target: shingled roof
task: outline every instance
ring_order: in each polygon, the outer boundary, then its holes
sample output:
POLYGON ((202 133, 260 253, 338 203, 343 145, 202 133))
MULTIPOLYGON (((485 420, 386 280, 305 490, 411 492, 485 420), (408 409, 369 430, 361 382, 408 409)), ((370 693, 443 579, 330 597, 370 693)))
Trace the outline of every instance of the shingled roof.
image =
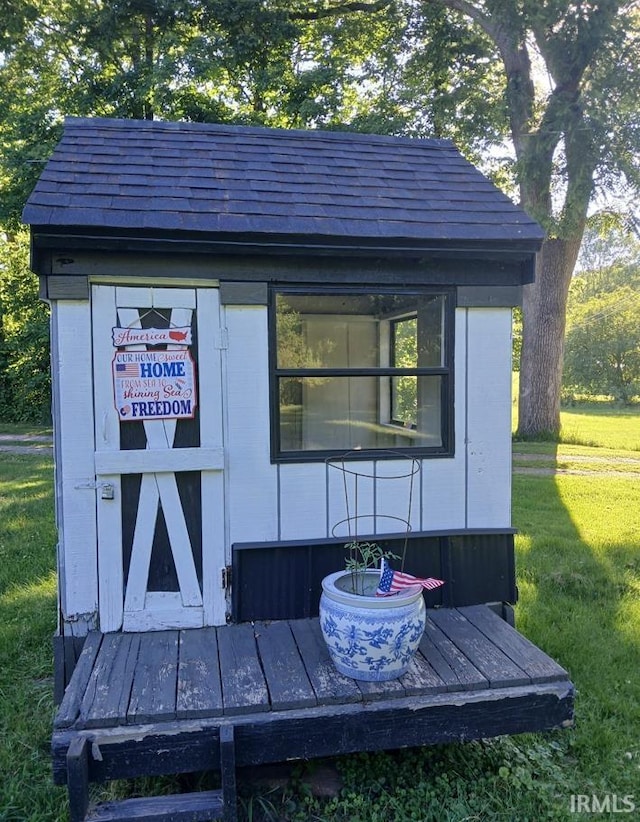
POLYGON ((435 247, 457 243, 535 251, 543 239, 542 229, 462 156, 450 141, 389 137, 315 130, 296 131, 208 124, 123 120, 68 118, 62 138, 46 166, 23 212, 24 222, 62 234, 85 232, 113 235, 134 230, 148 235, 177 234, 264 238, 313 238, 328 244, 363 242, 373 247, 400 244, 435 247))

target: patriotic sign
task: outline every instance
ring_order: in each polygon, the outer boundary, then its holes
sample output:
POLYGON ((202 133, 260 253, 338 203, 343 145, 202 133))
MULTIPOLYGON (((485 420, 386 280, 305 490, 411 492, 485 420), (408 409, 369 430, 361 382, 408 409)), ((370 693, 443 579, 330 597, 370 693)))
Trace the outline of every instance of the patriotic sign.
POLYGON ((402 590, 411 587, 420 586, 427 590, 433 590, 445 584, 444 581, 434 578, 420 578, 401 572, 393 570, 386 559, 383 558, 381 562, 381 574, 378 588, 376 592, 376 596, 390 596, 396 594, 402 590))
POLYGON ((120 421, 132 421, 156 419, 173 419, 194 418, 197 403, 195 373, 195 366, 189 350, 168 350, 164 351, 120 351, 115 353, 112 364, 115 405, 120 421))
POLYGON ((143 344, 152 346, 170 344, 177 344, 192 345, 191 327, 149 328, 147 329, 112 327, 112 341, 114 347, 119 347, 143 344))

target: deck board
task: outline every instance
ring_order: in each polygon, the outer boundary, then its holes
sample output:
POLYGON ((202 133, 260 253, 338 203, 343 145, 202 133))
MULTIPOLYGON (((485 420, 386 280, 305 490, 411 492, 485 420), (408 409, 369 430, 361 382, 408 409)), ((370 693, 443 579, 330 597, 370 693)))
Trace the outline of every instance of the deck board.
POLYGON ((490 639, 500 647, 502 651, 522 669, 526 672, 533 683, 559 681, 568 679, 567 671, 524 636, 511 628, 507 623, 491 610, 483 606, 469 606, 459 610, 462 614, 490 639))
POLYGON ((403 747, 562 727, 572 723, 574 689, 563 669, 484 606, 450 610, 429 610, 426 630, 408 672, 401 679, 378 683, 357 682, 338 673, 330 661, 317 618, 156 632, 93 634, 88 638, 57 715, 52 738, 53 775, 57 784, 65 784, 69 778, 67 751, 84 738, 91 743, 87 766, 90 781, 193 772, 221 768, 220 739, 226 734, 235 738, 235 764, 245 766, 288 760, 403 747))
POLYGON ((69 684, 54 720, 54 727, 59 728, 71 727, 76 721, 79 715, 80 707, 104 636, 98 632, 90 632, 86 639, 73 675, 73 687, 69 684))
POLYGON ((447 685, 437 673, 421 652, 417 652, 411 662, 408 671, 400 680, 406 694, 411 695, 431 694, 447 692, 447 685))
POLYGON ((480 631, 458 609, 436 609, 430 617, 435 623, 461 651, 464 655, 481 673, 488 680, 490 687, 500 687, 525 685, 531 682, 530 677, 480 631))
POLYGON ((163 631, 141 634, 139 652, 126 718, 128 723, 135 724, 176 718, 176 696, 178 661, 178 631, 163 631))
POLYGON ((429 610, 425 633, 407 674, 389 682, 359 682, 338 673, 331 662, 317 618, 158 632, 90 634, 55 720, 55 729, 87 729, 221 717, 235 718, 256 713, 302 710, 316 706, 372 705, 410 697, 426 699, 440 695, 567 681, 569 677, 564 669, 485 606, 471 606, 466 608, 429 610))
POLYGON ((449 691, 459 690, 461 686, 460 681, 443 652, 434 642, 431 630, 425 630, 419 645, 419 652, 428 663, 436 676, 444 686, 444 690, 449 691))
POLYGON ((269 691, 272 710, 290 709, 317 705, 317 700, 291 629, 286 621, 279 621, 268 623, 256 623, 255 634, 264 673, 269 691))
POLYGON ((137 665, 140 642, 140 635, 136 634, 121 635, 117 634, 106 634, 103 640, 81 704, 80 719, 86 727, 108 727, 118 725, 126 715, 133 679, 137 665))
POLYGON ((441 677, 446 678, 450 690, 476 690, 489 687, 489 681, 457 645, 453 643, 434 621, 435 613, 434 610, 427 621, 424 634, 420 644, 420 649, 428 661, 433 660, 434 667, 438 665, 436 669, 441 677), (453 679, 446 671, 447 666, 453 674, 453 679))
POLYGON ((357 681, 356 683, 362 695, 362 700, 366 702, 385 699, 391 696, 399 697, 405 695, 404 687, 399 679, 395 679, 386 682, 364 681, 357 681))
POLYGON ((333 665, 317 619, 294 620, 289 623, 306 669, 307 674, 314 690, 318 704, 329 704, 348 703, 360 701, 361 694, 354 680, 338 672, 333 665))
POLYGON ((249 624, 229 625, 217 631, 221 673, 224 713, 230 715, 269 710, 269 696, 258 654, 253 627, 249 624))
POLYGON ((223 709, 222 687, 218 654, 218 643, 216 629, 211 627, 198 630, 184 630, 180 631, 176 710, 177 718, 193 718, 222 715, 223 709))

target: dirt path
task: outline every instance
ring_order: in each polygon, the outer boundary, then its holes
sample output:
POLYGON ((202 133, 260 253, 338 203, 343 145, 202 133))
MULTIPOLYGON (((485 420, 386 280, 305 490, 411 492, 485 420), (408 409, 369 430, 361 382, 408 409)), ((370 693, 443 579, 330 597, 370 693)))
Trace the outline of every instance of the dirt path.
POLYGON ((517 466, 513 466, 513 474, 523 474, 539 476, 562 475, 590 476, 595 477, 616 477, 630 479, 634 479, 640 481, 640 473, 627 471, 620 471, 615 469, 603 470, 587 470, 556 468, 548 468, 517 466))
POLYGON ((0 434, 0 452, 6 452, 18 454, 34 454, 49 455, 53 453, 52 441, 52 437, 48 435, 16 434, 0 434))
POLYGON ((636 465, 640 466, 640 454, 637 458, 633 457, 607 457, 584 455, 562 455, 556 458, 553 455, 513 452, 513 460, 534 461, 543 461, 560 460, 565 462, 602 463, 615 463, 636 465))
POLYGON ((534 453, 530 453, 515 451, 513 455, 513 473, 543 476, 554 475, 603 476, 627 478, 640 480, 640 471, 625 471, 624 468, 633 466, 640 469, 640 454, 636 457, 612 457, 592 455, 572 455, 568 454, 558 455, 534 453), (541 466, 517 464, 522 462, 529 463, 543 462, 550 463, 554 462, 562 465, 571 464, 594 464, 598 466, 603 465, 602 469, 588 470, 581 470, 580 468, 541 466))

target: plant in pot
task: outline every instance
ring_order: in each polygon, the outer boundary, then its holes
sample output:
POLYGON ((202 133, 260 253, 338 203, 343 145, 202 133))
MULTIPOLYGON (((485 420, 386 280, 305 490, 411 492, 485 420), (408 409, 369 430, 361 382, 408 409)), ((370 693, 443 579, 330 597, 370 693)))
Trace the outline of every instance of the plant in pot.
POLYGON ((424 581, 402 574, 403 584, 397 591, 381 590, 383 578, 390 581, 398 575, 388 566, 388 558, 398 558, 375 543, 355 540, 346 544, 349 554, 345 569, 323 578, 320 605, 320 625, 331 659, 339 672, 352 678, 367 681, 385 681, 397 678, 405 673, 418 646, 424 630, 426 619, 425 603, 422 594, 424 581))
POLYGON ((403 570, 411 526, 414 480, 421 470, 420 460, 395 452, 379 452, 378 458, 388 457, 390 461, 374 465, 360 461, 362 453, 355 450, 327 460, 326 464, 336 495, 342 487, 345 517, 334 524, 331 532, 334 537, 346 530, 348 556, 345 569, 323 578, 320 605, 320 625, 331 658, 338 671, 352 678, 367 681, 386 681, 402 676, 407 670, 424 631, 426 616, 423 588, 430 589, 444 584, 441 580, 421 579, 391 569, 388 559, 401 559, 382 548, 379 542, 359 540, 358 533, 364 522, 372 533, 382 534, 392 528, 396 536, 399 523, 404 529, 404 548, 400 566, 403 570), (386 512, 376 511, 376 493, 394 500, 386 512), (395 491, 387 496, 382 488, 389 489, 393 484, 395 491), (366 512, 371 504, 373 513, 366 512), (406 503, 406 514, 402 507, 406 503))

